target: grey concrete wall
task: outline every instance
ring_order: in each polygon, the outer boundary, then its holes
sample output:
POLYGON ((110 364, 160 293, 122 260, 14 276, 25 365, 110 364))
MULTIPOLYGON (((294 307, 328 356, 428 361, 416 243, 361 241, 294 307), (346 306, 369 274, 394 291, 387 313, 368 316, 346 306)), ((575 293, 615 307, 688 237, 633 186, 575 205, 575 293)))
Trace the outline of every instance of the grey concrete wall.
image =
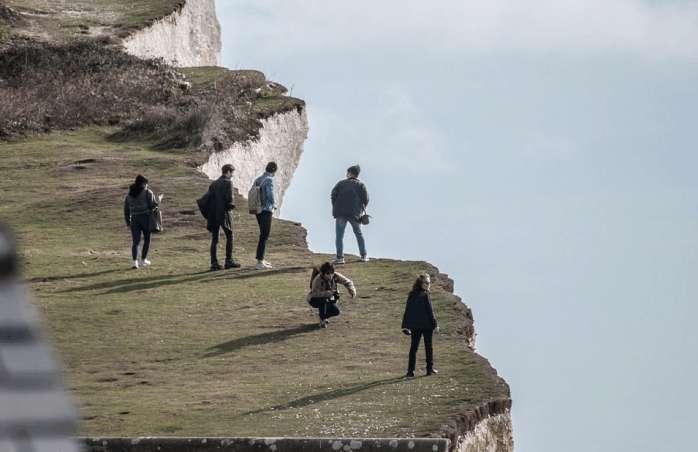
POLYGON ((387 438, 375 439, 351 438, 200 438, 149 437, 145 438, 83 438, 87 452, 246 452, 250 451, 267 452, 350 452, 448 452, 450 445, 449 440, 436 438, 394 439, 387 438))

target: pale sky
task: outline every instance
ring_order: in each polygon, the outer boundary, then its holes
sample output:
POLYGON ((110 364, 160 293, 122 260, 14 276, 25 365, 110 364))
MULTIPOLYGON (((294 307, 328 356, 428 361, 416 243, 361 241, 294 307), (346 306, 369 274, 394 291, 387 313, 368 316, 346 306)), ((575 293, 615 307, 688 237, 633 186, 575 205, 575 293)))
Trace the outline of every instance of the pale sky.
MULTIPOLYGON (((697 177, 698 57, 698 1, 587 0, 376 2, 218 0, 223 35, 225 66, 259 69, 307 102, 311 130, 301 163, 284 203, 283 217, 301 221, 308 229, 312 249, 333 252, 333 229, 328 192, 350 164, 360 163, 372 198, 373 223, 365 230, 369 255, 429 260, 455 279, 457 292, 474 309, 479 352, 488 358, 511 385, 516 451, 662 451, 691 449, 698 397, 693 389, 698 371, 698 336, 693 325, 698 315, 697 177)), ((357 252, 351 232, 344 241, 348 252, 357 252)))

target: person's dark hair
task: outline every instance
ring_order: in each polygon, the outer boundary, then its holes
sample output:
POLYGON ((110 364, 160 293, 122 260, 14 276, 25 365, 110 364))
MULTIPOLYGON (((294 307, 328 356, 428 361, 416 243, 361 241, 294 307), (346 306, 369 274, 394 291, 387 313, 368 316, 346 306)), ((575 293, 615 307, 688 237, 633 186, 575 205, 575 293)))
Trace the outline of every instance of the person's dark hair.
POLYGON ((422 285, 426 280, 429 276, 430 275, 424 274, 420 274, 416 279, 411 290, 409 294, 411 296, 419 294, 425 291, 422 285))
POLYGON ((145 188, 148 183, 148 179, 143 176, 139 174, 135 179, 134 184, 130 185, 129 190, 129 196, 135 197, 139 195, 145 188))
POLYGON ((223 165, 221 170, 223 174, 234 171, 234 166, 231 164, 226 164, 224 165, 223 165))
POLYGON ((266 166, 265 171, 269 173, 274 173, 276 172, 278 168, 277 164, 273 161, 270 161, 266 166))
POLYGON ((359 165, 358 164, 356 165, 350 166, 347 170, 348 173, 356 177, 358 177, 360 173, 361 169, 359 165))
POLYGON ((335 270, 333 264, 329 262, 326 262, 321 265, 319 269, 322 274, 325 274, 334 273, 335 270))

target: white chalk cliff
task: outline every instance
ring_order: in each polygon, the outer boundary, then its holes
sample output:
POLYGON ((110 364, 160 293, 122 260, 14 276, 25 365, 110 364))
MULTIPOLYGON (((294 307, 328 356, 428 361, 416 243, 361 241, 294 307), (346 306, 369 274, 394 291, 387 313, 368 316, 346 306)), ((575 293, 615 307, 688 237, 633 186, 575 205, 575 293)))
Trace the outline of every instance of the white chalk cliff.
POLYGON ((514 448, 513 441, 513 432, 511 414, 508 412, 506 413, 490 416, 478 423, 473 430, 460 437, 455 446, 456 452, 513 452, 514 448))
POLYGON ((220 28, 215 9, 215 0, 188 0, 181 9, 157 21, 148 27, 138 31, 123 40, 123 45, 128 53, 143 58, 162 58, 175 66, 182 67, 205 66, 220 66, 221 54, 221 47, 220 28))
POLYGON ((284 194, 290 183, 297 167, 303 150, 303 145, 308 133, 308 123, 305 108, 272 115, 268 118, 261 120, 262 125, 258 138, 247 141, 234 143, 231 147, 225 150, 211 153, 208 159, 199 169, 210 178, 214 179, 220 176, 222 165, 229 163, 236 168, 233 179, 233 184, 245 197, 255 178, 263 173, 266 165, 270 161, 276 161, 278 168, 274 183, 277 206, 281 207, 284 194))

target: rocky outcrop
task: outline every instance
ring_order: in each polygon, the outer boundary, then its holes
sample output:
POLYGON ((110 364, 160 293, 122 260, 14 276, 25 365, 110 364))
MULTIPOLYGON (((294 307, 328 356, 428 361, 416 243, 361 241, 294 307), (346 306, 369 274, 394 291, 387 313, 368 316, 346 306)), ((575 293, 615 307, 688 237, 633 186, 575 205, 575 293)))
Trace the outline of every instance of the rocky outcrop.
POLYGON ((514 448, 513 443, 513 433, 511 416, 509 412, 488 417, 479 422, 472 430, 460 438, 458 443, 454 445, 454 450, 458 452, 513 452, 514 448))
POLYGON ((123 45, 127 52, 142 58, 162 58, 175 66, 183 67, 194 66, 216 66, 220 64, 221 52, 220 28, 215 9, 215 0, 188 0, 178 10, 147 27, 132 34, 123 41, 123 45))
POLYGON ((211 179, 219 178, 222 165, 229 163, 233 164, 236 169, 233 179, 233 185, 245 196, 253 182, 264 170, 266 163, 270 161, 275 161, 279 167, 275 179, 275 185, 277 204, 281 206, 284 194, 290 183, 297 167, 303 150, 303 145, 308 133, 308 123, 305 108, 300 108, 272 115, 267 118, 261 120, 261 126, 258 137, 242 142, 235 143, 227 149, 211 153, 206 162, 198 168, 211 179))

